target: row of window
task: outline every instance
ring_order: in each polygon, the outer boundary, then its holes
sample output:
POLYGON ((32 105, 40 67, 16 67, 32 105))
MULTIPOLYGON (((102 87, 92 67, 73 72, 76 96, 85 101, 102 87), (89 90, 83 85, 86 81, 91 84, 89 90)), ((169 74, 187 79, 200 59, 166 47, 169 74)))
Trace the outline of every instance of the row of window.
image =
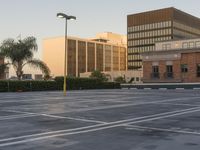
POLYGON ((173 32, 175 36, 187 38, 194 38, 198 37, 196 34, 190 33, 183 31, 175 29, 174 28, 173 32))
POLYGON ((139 31, 148 30, 154 29, 161 28, 171 27, 171 21, 167 21, 163 22, 160 22, 149 24, 140 25, 136 26, 128 27, 128 32, 135 32, 139 31))
POLYGON ((140 53, 149 51, 153 51, 155 48, 155 46, 142 46, 144 47, 140 47, 128 48, 128 54, 135 53, 140 53))
POLYGON ((167 29, 163 29, 150 31, 143 32, 133 33, 128 34, 128 39, 133 39, 142 38, 151 37, 160 36, 169 35, 173 32, 171 32, 171 28, 167 29))
POLYGON ((182 47, 183 49, 190 48, 195 48, 196 46, 196 48, 200 47, 200 41, 194 41, 196 42, 192 41, 190 42, 183 42, 182 47))
POLYGON ((134 66, 142 66, 142 62, 128 62, 128 65, 129 67, 134 66))
POLYGON ((173 25, 173 26, 179 29, 180 29, 184 30, 189 31, 195 34, 200 34, 200 30, 196 28, 191 27, 187 25, 185 25, 181 23, 175 22, 174 20, 173 25))
POLYGON ((169 40, 171 39, 171 36, 166 36, 168 37, 163 37, 153 38, 138 40, 128 41, 128 47, 132 46, 145 45, 151 44, 155 44, 155 42, 169 40))
MULTIPOLYGON (((164 77, 173 77, 173 66, 171 65, 166 65, 166 71, 164 75, 166 76, 164 77)), ((159 66, 157 65, 153 66, 152 67, 152 77, 155 78, 159 78, 159 66)), ((182 73, 187 73, 188 71, 188 65, 186 64, 181 64, 180 68, 182 73)), ((197 77, 200 77, 200 64, 197 64, 196 69, 197 75, 196 73, 197 77)))
MULTIPOLYGON (((181 47, 175 47, 178 48, 186 49, 189 48, 200 48, 200 41, 189 41, 187 42, 183 42, 181 47)), ((172 49, 172 45, 169 43, 165 43, 167 44, 162 44, 162 48, 163 50, 167 50, 172 49)))
POLYGON ((128 60, 138 60, 142 59, 142 56, 140 55, 128 55, 128 60))

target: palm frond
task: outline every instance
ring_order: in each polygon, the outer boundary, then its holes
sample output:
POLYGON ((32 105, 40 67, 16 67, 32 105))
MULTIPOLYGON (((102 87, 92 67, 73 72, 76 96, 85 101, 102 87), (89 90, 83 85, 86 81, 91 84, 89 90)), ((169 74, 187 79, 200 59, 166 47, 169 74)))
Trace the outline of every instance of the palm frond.
POLYGON ((28 37, 24 39, 21 41, 24 45, 26 48, 27 49, 31 50, 32 51, 37 51, 38 50, 37 41, 36 43, 36 38, 31 36, 29 37, 28 37))
POLYGON ((4 40, 1 45, 0 50, 1 55, 5 56, 5 57, 9 56, 11 52, 13 47, 14 47, 15 43, 14 39, 9 38, 9 39, 4 40))
POLYGON ((35 68, 39 68, 44 74, 49 76, 50 74, 50 70, 48 66, 46 65, 47 64, 42 61, 38 59, 35 59, 27 61, 27 63, 25 63, 35 68))

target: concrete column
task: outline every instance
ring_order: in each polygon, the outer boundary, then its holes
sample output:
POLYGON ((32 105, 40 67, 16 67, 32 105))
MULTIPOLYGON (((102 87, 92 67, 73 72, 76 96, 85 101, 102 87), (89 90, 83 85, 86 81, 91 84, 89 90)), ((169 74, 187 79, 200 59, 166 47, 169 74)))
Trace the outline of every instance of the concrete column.
POLYGON ((88 42, 86 40, 86 72, 88 72, 88 42))
POLYGON ((111 70, 113 73, 113 44, 111 47, 111 70))
POLYGON ((105 47, 106 45, 104 43, 103 48, 103 72, 105 72, 105 47))
POLYGON ((120 59, 121 61, 120 56, 120 52, 121 50, 119 45, 118 50, 118 62, 119 60, 118 64, 119 68, 118 70, 120 71, 120 59))
POLYGON ((95 42, 95 69, 96 71, 97 69, 97 48, 96 47, 97 47, 95 42))
POLYGON ((125 59, 126 71, 128 70, 128 50, 126 46, 125 53, 125 57, 126 55, 125 59))
MULTIPOLYGON (((67 51, 65 55, 66 55, 66 76, 68 76, 68 67, 69 69, 68 64, 69 66, 68 61, 68 54, 69 48, 68 44, 69 46, 68 42, 69 44, 69 39, 67 39, 66 44, 67 51)), ((65 37, 64 40, 65 42, 65 37)))
POLYGON ((111 45, 111 81, 115 80, 113 78, 113 45, 111 45))
POLYGON ((78 59, 78 40, 76 40, 76 77, 78 77, 78 68, 79 70, 78 66, 79 68, 78 59))

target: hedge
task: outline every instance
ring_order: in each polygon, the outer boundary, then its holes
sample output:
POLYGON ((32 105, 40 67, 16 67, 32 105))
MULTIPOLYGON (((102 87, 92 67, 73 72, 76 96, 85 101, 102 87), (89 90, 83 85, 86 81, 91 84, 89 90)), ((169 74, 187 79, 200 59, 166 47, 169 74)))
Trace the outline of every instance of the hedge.
MULTIPOLYGON (((62 77, 57 77, 56 76, 55 81, 16 81, 4 80, 0 80, 0 92, 8 92, 27 91, 45 91, 62 90, 63 88, 63 84, 64 78, 62 77)), ((67 89, 70 90, 90 89, 112 89, 121 88, 119 83, 109 82, 101 82, 101 81, 97 79, 85 78, 68 78, 67 81, 67 89)))
MULTIPOLYGON (((110 89, 121 88, 119 83, 111 82, 102 82, 101 80, 93 78, 67 78, 67 88, 68 90, 72 90, 89 89, 110 89)), ((61 90, 63 87, 64 78, 62 77, 56 77, 55 80, 59 86, 61 90)))

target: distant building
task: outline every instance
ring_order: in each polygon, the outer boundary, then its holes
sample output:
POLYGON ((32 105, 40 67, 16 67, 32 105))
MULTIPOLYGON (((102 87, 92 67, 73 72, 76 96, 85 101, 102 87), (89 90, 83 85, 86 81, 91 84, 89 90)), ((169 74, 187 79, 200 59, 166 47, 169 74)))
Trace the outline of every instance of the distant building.
POLYGON ((200 37, 200 19, 184 12, 172 7, 171 8, 167 8, 163 9, 144 12, 136 14, 132 14, 127 16, 127 23, 128 29, 127 33, 128 47, 128 69, 137 69, 142 67, 142 60, 141 53, 146 52, 154 51, 155 49, 155 44, 156 42, 181 39, 191 38, 195 38, 200 37))
MULTIPOLYGON (((6 74, 7 68, 4 72, 0 71, 0 79, 6 79, 6 74)), ((0 65, 4 64, 4 58, 2 57, 0 57, 0 65)))
POLYGON ((32 80, 32 74, 23 74, 22 76, 22 80, 32 80))
MULTIPOLYGON (((113 71, 103 72, 106 76, 108 80, 109 81, 113 81, 118 77, 123 77, 127 83, 142 83, 143 72, 142 69, 137 69, 139 70, 123 71, 113 71)), ((82 73, 81 72, 80 77, 89 77, 91 74, 91 72, 87 72, 86 73, 82 73)))
POLYGON ((35 80, 43 80, 43 75, 41 74, 35 74, 35 80))
MULTIPOLYGON (((73 37, 68 37, 67 65, 67 75, 70 76, 76 76, 76 77, 80 76, 80 73, 91 72, 95 70, 104 71, 125 71, 126 69, 127 56, 126 41, 125 37, 117 34, 109 33, 103 33, 102 35, 98 34, 96 38, 88 39, 79 38, 73 37)), ((56 37, 54 38, 48 38, 43 41, 43 60, 49 67, 51 71, 53 76, 63 76, 64 72, 64 43, 65 37, 56 37)))
POLYGON ((146 52, 142 54, 143 60, 143 81, 146 82, 196 82, 200 82, 200 38, 195 39, 181 40, 156 43, 156 46, 155 51, 147 52, 146 52))

